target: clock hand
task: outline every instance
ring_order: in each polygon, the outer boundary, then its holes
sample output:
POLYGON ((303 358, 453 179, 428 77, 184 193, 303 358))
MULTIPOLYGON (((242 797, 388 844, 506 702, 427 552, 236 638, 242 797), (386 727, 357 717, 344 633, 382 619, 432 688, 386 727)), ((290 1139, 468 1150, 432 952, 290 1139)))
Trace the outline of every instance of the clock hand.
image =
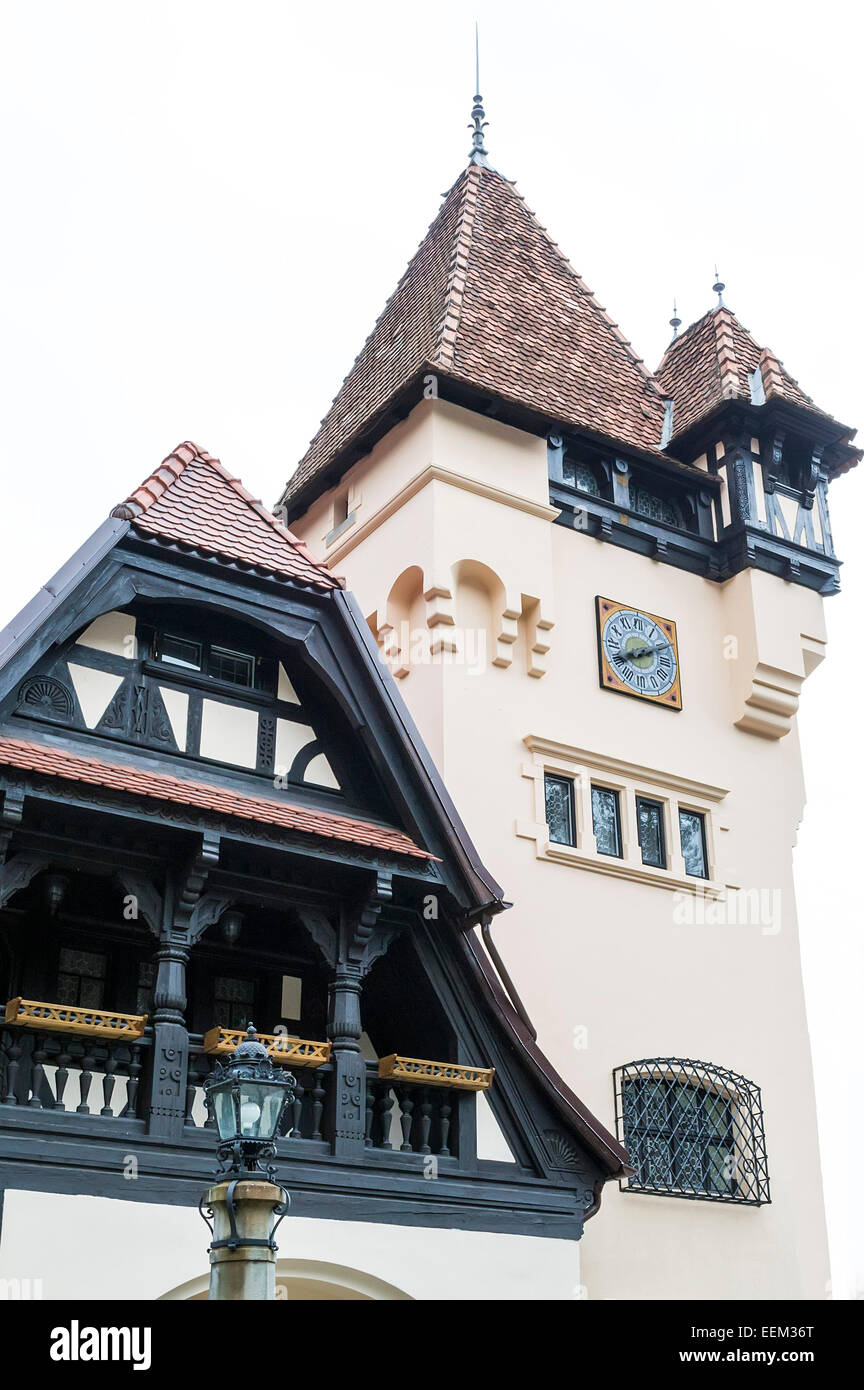
POLYGON ((665 649, 671 649, 671 643, 665 641, 653 646, 648 644, 638 648, 632 648, 625 653, 628 659, 633 660, 658 652, 665 649))

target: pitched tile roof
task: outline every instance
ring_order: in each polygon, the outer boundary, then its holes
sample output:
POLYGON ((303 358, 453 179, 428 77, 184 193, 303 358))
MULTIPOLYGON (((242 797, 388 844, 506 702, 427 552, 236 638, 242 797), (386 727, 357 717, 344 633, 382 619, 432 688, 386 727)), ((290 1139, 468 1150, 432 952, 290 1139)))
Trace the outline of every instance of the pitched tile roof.
POLYGON ((228 788, 149 771, 139 766, 116 764, 43 744, 0 736, 0 764, 69 781, 77 781, 226 815, 417 858, 434 859, 399 830, 325 811, 301 807, 273 799, 247 795, 228 788))
POLYGON ((285 492, 286 499, 296 497, 385 410, 396 394, 425 368, 486 391, 564 424, 588 429, 643 449, 659 450, 665 406, 657 385, 622 334, 535 218, 513 185, 492 169, 472 164, 456 181, 351 370, 285 492))
POLYGON ((833 419, 815 406, 770 350, 761 348, 731 310, 724 306, 717 306, 691 326, 670 344, 655 375, 665 395, 673 399, 673 438, 703 417, 724 400, 751 400, 750 374, 759 369, 766 400, 779 397, 828 419, 833 419))
POLYGON ((221 462, 189 442, 179 445, 161 464, 111 515, 131 522, 138 532, 180 543, 192 549, 242 563, 268 573, 297 579, 323 589, 341 588, 341 582, 314 559, 303 542, 293 535, 222 466, 221 462))

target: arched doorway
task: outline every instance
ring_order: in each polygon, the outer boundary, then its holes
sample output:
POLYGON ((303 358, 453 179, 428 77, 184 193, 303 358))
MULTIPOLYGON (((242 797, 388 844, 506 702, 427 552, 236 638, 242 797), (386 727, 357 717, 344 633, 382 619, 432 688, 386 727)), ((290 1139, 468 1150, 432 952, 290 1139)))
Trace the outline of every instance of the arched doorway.
MULTIPOLYGON (((410 1296, 395 1286, 357 1269, 323 1261, 291 1259, 279 1259, 276 1266, 277 1301, 412 1301, 410 1296)), ((162 1295, 159 1301, 206 1301, 208 1297, 209 1275, 202 1275, 162 1295)))

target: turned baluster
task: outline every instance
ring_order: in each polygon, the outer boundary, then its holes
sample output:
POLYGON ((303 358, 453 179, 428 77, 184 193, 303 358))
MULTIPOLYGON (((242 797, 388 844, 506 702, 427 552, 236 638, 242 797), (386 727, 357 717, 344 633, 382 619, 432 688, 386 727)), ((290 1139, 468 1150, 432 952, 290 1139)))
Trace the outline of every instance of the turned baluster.
POLYGON ((419 1152, 423 1154, 431 1154, 431 1148, 429 1144, 431 1125, 432 1105, 428 1087, 423 1087, 420 1092, 421 1098, 419 1120, 419 1137, 420 1141, 419 1152))
POLYGON ((413 1123, 414 1101, 410 1086, 404 1085, 399 1088, 398 1097, 400 1108, 402 1113, 400 1118, 403 1141, 400 1147, 401 1152, 413 1152, 411 1137, 413 1123))
POLYGON ((115 1074, 118 1065, 115 1053, 115 1044, 108 1042, 106 1049, 105 1071, 102 1080, 103 1105, 100 1111, 101 1116, 114 1116, 112 1101, 116 1082, 115 1074))
POLYGON ((312 1129, 311 1138, 319 1141, 322 1137, 320 1125, 323 1113, 325 1094, 323 1075, 316 1069, 314 1073, 314 1085, 312 1091, 312 1116, 311 1121, 312 1129))
MULTIPOLYGON (((217 1128, 215 1113, 209 1106, 206 1109, 206 1118, 203 1127, 213 1129, 217 1128)), ((214 1069, 213 1059, 205 1054, 202 1058, 202 1062, 204 1066, 204 1078, 210 1074, 214 1069)))
POLYGON ((442 1090, 439 1094, 439 1112, 438 1116, 439 1126, 439 1139, 438 1156, 449 1156, 450 1152, 448 1145, 452 1108, 450 1102, 450 1091, 442 1090))
POLYGON ((369 1079, 367 1081, 365 1107, 365 1146, 370 1147, 374 1143, 372 1135, 376 1102, 376 1091, 379 1084, 369 1079))
POLYGON ((57 1063, 57 1069, 55 1075, 55 1091, 56 1097, 55 1108, 65 1112, 64 1096, 69 1074, 69 1063, 71 1059, 71 1054, 68 1044, 61 1040, 57 1063))
POLYGON ((45 1035, 37 1035, 32 1055, 31 1090, 29 1105, 34 1108, 42 1108, 43 1104, 40 1093, 46 1082, 44 1063, 47 1053, 47 1044, 48 1040, 45 1035))
POLYGON ((305 1093, 301 1082, 297 1078, 297 1088, 291 1106, 291 1126, 286 1137, 293 1138, 302 1138, 302 1128, 301 1123, 303 1102, 305 1093))
POLYGON ((94 1044, 85 1042, 81 1065, 80 1082, 80 1102, 76 1109, 77 1113, 91 1114, 88 1100, 92 1079, 92 1070, 95 1060, 94 1044))
POLYGON ((130 1060, 128 1066, 127 1101, 122 1116, 133 1118, 137 1117, 137 1102, 140 1074, 142 1069, 141 1054, 141 1047, 137 1044, 133 1044, 130 1049, 130 1060))
POLYGON ((190 1049, 187 1068, 187 1081, 185 1099, 185 1124, 195 1124, 193 1113, 198 1087, 201 1083, 204 1073, 203 1060, 200 1055, 190 1049))
POLYGON ((22 1045, 19 1036, 5 1034, 6 1044, 7 1068, 7 1092, 3 1098, 3 1104, 16 1105, 18 1101, 15 1088, 22 1050, 22 1045))
POLYGON ((377 1133, 378 1140, 377 1147, 388 1150, 392 1149, 392 1143, 390 1138, 391 1126, 391 1114, 394 1104, 394 1099, 390 1082, 386 1081, 379 1085, 376 1103, 377 1133))

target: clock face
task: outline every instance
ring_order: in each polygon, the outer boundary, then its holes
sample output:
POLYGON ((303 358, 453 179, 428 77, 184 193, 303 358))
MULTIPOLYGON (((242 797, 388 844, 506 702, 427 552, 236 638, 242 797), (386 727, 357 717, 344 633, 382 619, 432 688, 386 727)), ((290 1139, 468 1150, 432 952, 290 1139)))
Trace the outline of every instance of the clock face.
POLYGON ((676 626, 674 622, 632 606, 597 597, 597 611, 601 684, 604 688, 631 695, 676 709, 682 706, 680 676, 676 626))

